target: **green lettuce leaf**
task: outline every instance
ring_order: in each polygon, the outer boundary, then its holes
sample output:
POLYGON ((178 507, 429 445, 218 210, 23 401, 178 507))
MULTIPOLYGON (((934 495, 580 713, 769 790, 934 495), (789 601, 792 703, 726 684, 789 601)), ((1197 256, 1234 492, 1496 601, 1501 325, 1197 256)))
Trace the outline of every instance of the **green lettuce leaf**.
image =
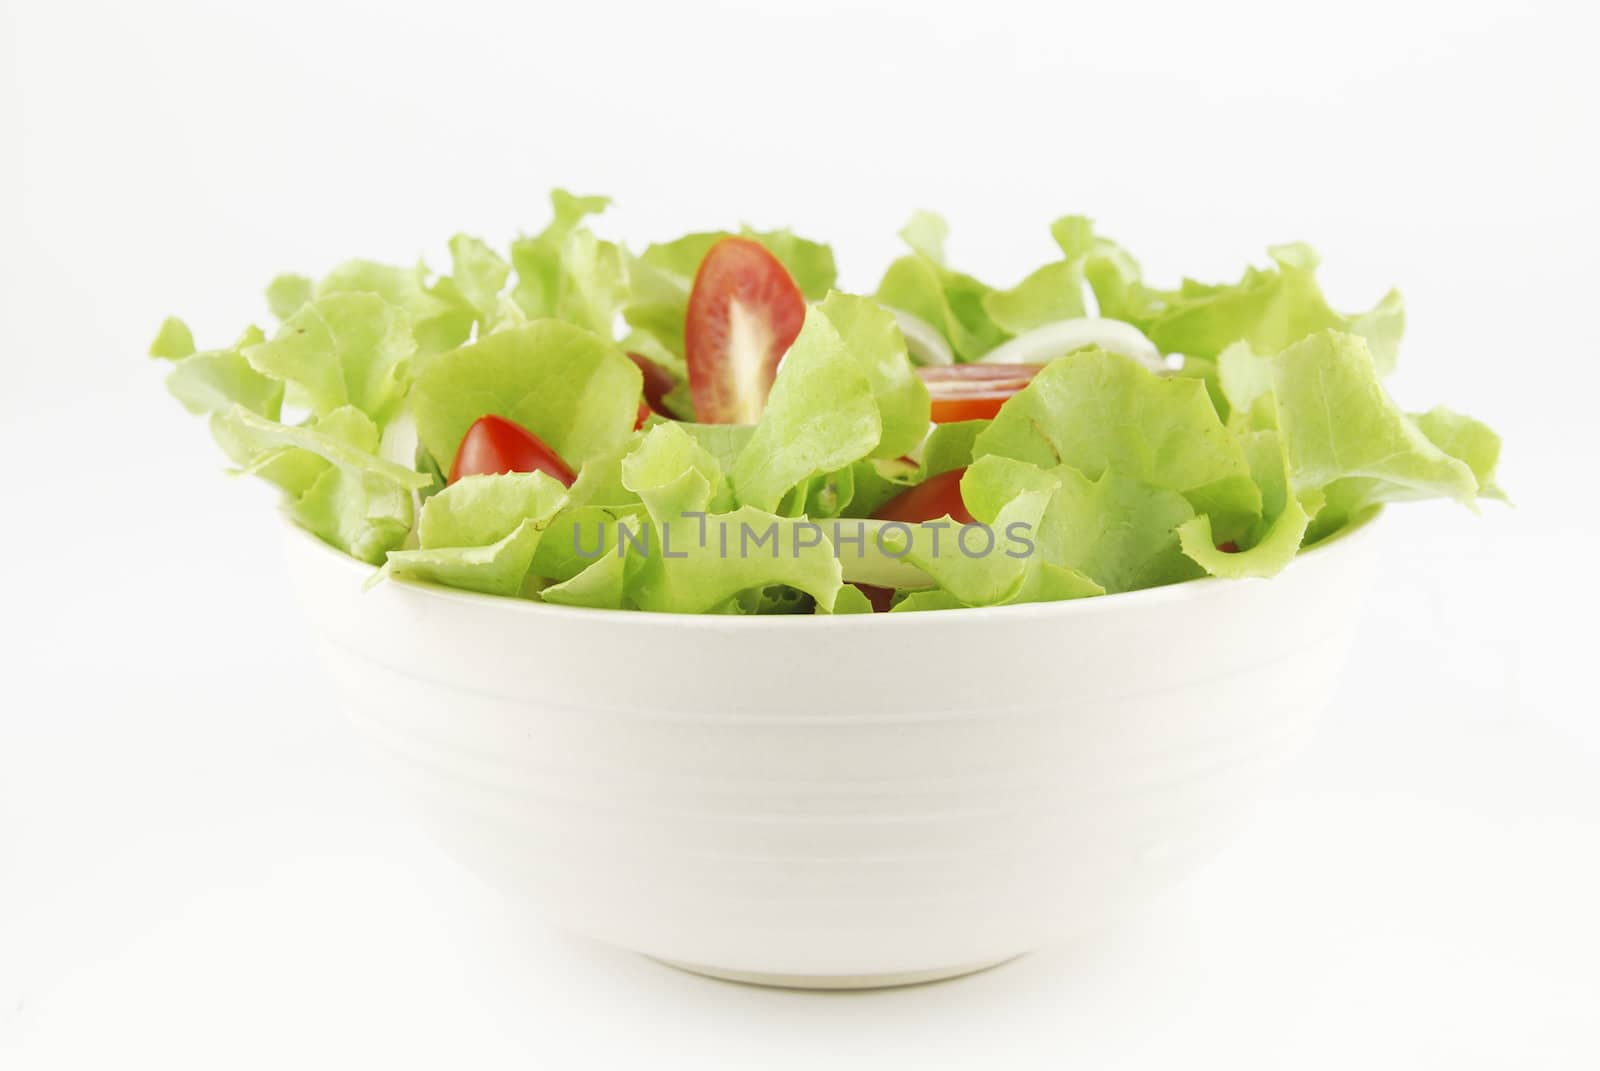
POLYGON ((715 457, 677 424, 665 423, 651 429, 621 463, 621 483, 641 500, 653 519, 659 522, 674 519, 685 513, 730 509, 732 502, 720 465, 715 457))
POLYGON ((229 440, 249 459, 240 464, 252 465, 264 455, 280 450, 293 449, 303 451, 343 470, 370 476, 408 490, 423 490, 431 484, 432 477, 376 456, 381 433, 367 415, 352 407, 342 408, 325 415, 309 425, 284 425, 258 415, 239 405, 222 415, 229 430, 229 440))
MULTIPOLYGON (((850 584, 845 584, 836 595, 832 611, 832 615, 870 614, 874 612, 873 604, 860 589, 850 584)), ((826 612, 819 609, 815 612, 821 613, 826 612)))
MULTIPOLYGON (((716 458, 678 425, 664 423, 649 431, 622 462, 622 483, 647 505, 649 524, 617 535, 616 546, 632 560, 625 572, 625 598, 642 609, 686 613, 709 612, 746 593, 782 585, 811 595, 823 611, 830 610, 842 582, 840 567, 824 535, 809 524, 746 506, 730 511, 726 482, 716 458)), ((608 572, 591 565, 599 580, 610 583, 608 572)))
POLYGON ((898 232, 903 241, 917 254, 939 266, 945 266, 945 243, 949 234, 949 226, 942 216, 925 210, 916 210, 904 227, 898 232))
POLYGON ((598 557, 570 578, 543 588, 539 593, 541 599, 552 604, 600 609, 622 609, 630 607, 626 594, 628 558, 614 553, 614 544, 612 549, 603 550, 598 557))
POLYGON ((424 506, 418 524, 419 548, 389 552, 384 573, 490 594, 513 596, 523 593, 536 552, 547 525, 565 499, 566 488, 543 473, 512 473, 466 477, 432 496, 424 506))
POLYGON ((191 331, 183 321, 175 317, 166 317, 148 351, 151 357, 174 360, 190 356, 197 351, 191 331))
MULTIPOLYGON (((563 256, 568 240, 580 227, 588 216, 603 212, 610 204, 610 198, 598 196, 576 196, 558 188, 551 193, 552 221, 539 235, 516 239, 511 245, 511 258, 517 277, 512 293, 513 300, 529 320, 558 317, 564 291, 569 293, 578 285, 564 268, 563 256)), ((605 336, 610 337, 609 324, 605 336)))
POLYGON ((1371 312, 1355 316, 1344 316, 1330 309, 1314 276, 1318 261, 1312 249, 1299 243, 1269 249, 1275 268, 1249 270, 1237 285, 1211 286, 1188 283, 1178 291, 1162 294, 1165 307, 1141 327, 1164 352, 1214 358, 1234 342, 1245 341, 1257 353, 1275 353, 1316 332, 1331 328, 1366 335, 1380 374, 1392 371, 1404 325, 1403 303, 1398 292, 1389 292, 1371 312))
POLYGON ((835 470, 873 453, 881 440, 883 426, 868 375, 828 316, 816 307, 808 309, 802 330, 782 363, 764 411, 747 445, 740 453, 730 477, 740 502, 770 512, 798 485, 816 475, 835 470))
POLYGON ((648 552, 636 576, 630 582, 630 597, 641 609, 677 613, 707 613, 723 606, 742 592, 782 584, 810 594, 823 612, 830 612, 842 584, 841 566, 824 532, 807 520, 785 518, 746 505, 728 513, 653 523, 646 538, 648 552))
POLYGON ((612 340, 616 318, 628 298, 627 255, 619 245, 599 239, 582 223, 590 215, 604 211, 610 204, 608 197, 577 197, 560 189, 551 193, 553 219, 541 234, 516 240, 510 250, 518 279, 510 297, 527 320, 560 319, 612 340))
POLYGON ((1209 518, 1200 515, 1182 524, 1178 530, 1184 554, 1212 575, 1226 578, 1269 577, 1281 571, 1299 551, 1313 515, 1321 507, 1323 498, 1321 491, 1306 492, 1306 507, 1290 487, 1289 463, 1280 434, 1272 430, 1261 430, 1240 435, 1264 502, 1262 516, 1239 550, 1222 550, 1214 536, 1209 518))
POLYGON ((714 457, 725 474, 731 472, 740 455, 748 445, 755 433, 755 425, 713 424, 686 423, 677 425, 714 457))
POLYGON ((960 361, 976 360, 1011 336, 993 320, 983 304, 992 289, 970 276, 946 268, 943 263, 943 239, 948 229, 939 217, 926 212, 918 213, 901 233, 915 252, 890 264, 874 296, 880 304, 912 314, 941 332, 960 361))
MULTIPOLYGON (((1065 216, 1053 222, 1051 230, 1064 258, 1040 267, 1010 290, 992 292, 984 297, 984 308, 997 325, 1011 334, 1020 334, 1055 321, 1083 317, 1091 314, 1086 299, 1091 274, 1100 281, 1100 288, 1107 290, 1107 302, 1116 306, 1120 292, 1138 280, 1138 266, 1114 244, 1096 236, 1091 221, 1081 216, 1065 216)), ((1102 307, 1100 315, 1113 316, 1102 307)))
POLYGON ((390 481, 336 467, 330 467, 298 498, 288 506, 289 515, 299 524, 333 546, 368 564, 380 564, 388 552, 402 544, 410 531, 414 516, 414 496, 390 481))
POLYGON ((1507 497, 1496 481, 1496 471, 1501 450, 1501 438, 1487 426, 1473 418, 1441 406, 1411 417, 1419 430, 1440 450, 1468 466, 1477 481, 1477 496, 1505 501, 1507 497))
POLYGON ((1148 319, 1150 299, 1148 289, 1143 285, 1139 263, 1119 244, 1094 232, 1091 221, 1084 217, 1064 216, 1052 223, 1052 234, 1068 261, 1081 255, 1083 274, 1095 298, 1096 309, 1099 316, 1137 324, 1148 319))
POLYGON ((1064 464, 1095 480, 1108 471, 1154 488, 1183 494, 1197 512, 1209 513, 1216 528, 1228 539, 1247 528, 1260 513, 1260 497, 1241 446, 1222 424, 1201 381, 1156 376, 1132 360, 1092 348, 1061 358, 1043 369, 1025 389, 1010 399, 974 443, 974 456, 993 454, 1029 462, 1046 470, 1064 464))
POLYGON ((872 455, 891 459, 913 452, 923 441, 928 432, 931 405, 928 392, 907 355, 906 345, 892 313, 867 299, 833 292, 819 306, 868 380, 883 429, 872 455))
POLYGON ((628 298, 623 250, 616 244, 598 239, 586 229, 580 228, 568 236, 562 247, 560 281, 554 311, 556 317, 591 331, 608 339, 613 337, 616 318, 628 298))
POLYGON ((245 348, 242 355, 257 372, 295 387, 314 414, 321 415, 350 405, 362 411, 382 427, 398 410, 406 391, 408 364, 416 349, 409 322, 393 306, 373 293, 348 292, 318 298, 306 304, 289 317, 272 339, 245 348))
POLYGON ((1269 577, 1279 573, 1297 553, 1310 519, 1296 498, 1291 497, 1285 511, 1279 515, 1262 540, 1250 548, 1231 553, 1220 549, 1215 542, 1209 519, 1203 515, 1193 518, 1178 529, 1183 552, 1211 575, 1228 578, 1269 577))
POLYGON ((1035 555, 1044 562, 1089 578, 1106 592, 1126 591, 1186 580, 1200 573, 1181 553, 1177 531, 1196 514, 1186 499, 1176 492, 1153 487, 1108 471, 1094 481, 1065 464, 1045 471, 1030 463, 989 455, 978 460, 962 479, 962 497, 974 516, 988 516, 1004 501, 1022 491, 1048 483, 1054 491, 1032 534, 1035 555))
MULTIPOLYGON (((452 287, 439 288, 428 284, 429 271, 422 262, 410 268, 386 265, 367 260, 355 259, 341 264, 316 284, 314 299, 339 294, 375 294, 399 310, 409 320, 418 354, 426 357, 458 346, 470 336, 476 312, 462 300, 452 287)), ((296 309, 288 318, 293 319, 300 310, 296 309)))
POLYGON ((175 362, 167 380, 167 388, 191 413, 200 414, 224 412, 237 405, 270 420, 278 420, 284 395, 283 383, 258 373, 236 349, 193 353, 175 362))
POLYGON ((448 280, 441 280, 436 292, 453 291, 460 302, 471 308, 480 324, 495 324, 502 315, 501 294, 510 276, 510 264, 482 240, 463 234, 457 234, 451 238, 449 245, 452 259, 452 273, 448 280))
POLYGON ((923 446, 921 465, 918 482, 939 474, 967 466, 972 462, 976 440, 992 423, 985 419, 936 424, 923 446))
POLYGON ((547 534, 538 545, 531 569, 532 575, 551 584, 563 583, 590 569, 598 560, 609 555, 620 557, 616 551, 620 533, 625 529, 636 532, 645 527, 649 518, 641 502, 628 506, 571 505, 569 496, 569 504, 555 515, 546 526, 547 534))
POLYGON ((1278 424, 1289 460, 1293 489, 1298 493, 1320 490, 1341 479, 1366 478, 1385 486, 1381 492, 1402 497, 1450 497, 1470 505, 1476 497, 1477 482, 1470 467, 1442 451, 1396 406, 1382 386, 1366 342, 1358 336, 1324 330, 1292 346, 1272 358, 1278 424))
POLYGON ((315 296, 315 283, 307 277, 296 274, 281 274, 273 279, 267 288, 266 293, 269 309, 280 322, 288 319, 315 296))
POLYGON ((330 544, 363 561, 376 565, 409 534, 414 518, 414 492, 429 486, 431 478, 375 456, 381 434, 370 418, 354 407, 343 407, 320 417, 311 426, 287 426, 238 406, 213 416, 213 433, 243 471, 260 475, 279 485, 290 497, 286 510, 295 521, 330 544))
POLYGON ((611 342, 593 333, 557 320, 539 320, 518 328, 495 332, 479 341, 434 358, 420 373, 411 392, 411 404, 421 444, 436 458, 453 458, 468 428, 484 415, 496 415, 526 427, 575 468, 625 441, 632 432, 641 386, 640 372, 611 342))
POLYGON ((978 523, 965 526, 943 519, 950 527, 945 531, 940 523, 904 527, 905 560, 931 577, 940 587, 967 606, 998 605, 1012 600, 1021 593, 1033 559, 1032 536, 1038 531, 1041 519, 1058 485, 1056 481, 1034 467, 991 457, 975 463, 963 478, 963 498, 978 523), (995 503, 977 489, 992 486, 991 469, 1031 470, 1032 484, 1015 488, 1004 503, 995 503), (976 489, 970 500, 965 490, 969 480, 976 489))

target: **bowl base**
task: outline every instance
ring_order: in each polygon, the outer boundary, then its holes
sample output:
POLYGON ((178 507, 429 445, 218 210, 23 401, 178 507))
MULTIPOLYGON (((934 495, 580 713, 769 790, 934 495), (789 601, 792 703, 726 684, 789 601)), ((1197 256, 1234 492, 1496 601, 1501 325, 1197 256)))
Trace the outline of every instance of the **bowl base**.
POLYGON ((1010 955, 997 959, 946 967, 903 972, 831 975, 791 974, 733 970, 663 959, 657 961, 680 970, 720 980, 758 986, 810 990, 862 990, 910 986, 952 979, 990 969, 1016 959, 1019 955, 1010 955))

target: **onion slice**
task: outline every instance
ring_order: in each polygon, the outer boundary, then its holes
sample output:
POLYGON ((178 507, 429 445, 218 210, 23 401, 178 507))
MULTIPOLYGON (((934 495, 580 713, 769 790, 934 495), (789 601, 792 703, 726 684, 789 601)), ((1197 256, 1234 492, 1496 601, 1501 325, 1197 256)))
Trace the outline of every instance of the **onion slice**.
POLYGON ((1083 317, 1053 322, 1018 335, 983 356, 979 362, 998 364, 1042 364, 1083 347, 1096 346, 1132 359, 1154 372, 1164 371, 1166 367, 1159 349, 1141 332, 1130 324, 1109 318, 1083 317))
POLYGON ((903 310, 889 307, 906 341, 909 354, 915 363, 926 366, 946 366, 954 363, 954 355, 947 342, 939 330, 926 320, 903 310))

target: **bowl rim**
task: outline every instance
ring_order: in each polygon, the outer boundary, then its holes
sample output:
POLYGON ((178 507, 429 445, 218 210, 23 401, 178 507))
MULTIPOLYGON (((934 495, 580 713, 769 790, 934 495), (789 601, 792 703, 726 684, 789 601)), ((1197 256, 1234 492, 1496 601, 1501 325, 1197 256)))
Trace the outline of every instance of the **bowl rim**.
MULTIPOLYGON (((1015 626, 1040 618, 1109 613, 1165 603, 1186 603, 1216 595, 1238 583, 1273 583, 1290 570, 1303 569, 1307 559, 1322 560, 1370 543, 1377 518, 1385 511, 1381 503, 1363 512, 1343 528, 1296 555, 1277 577, 1233 579, 1210 576, 1149 588, 1067 600, 982 607, 965 607, 917 613, 732 615, 562 606, 529 599, 480 593, 411 578, 387 577, 382 585, 395 585, 425 598, 476 605, 498 613, 534 615, 593 624, 601 620, 614 620, 624 627, 649 628, 669 622, 678 627, 718 630, 846 628, 934 628, 939 620, 952 624, 995 619, 1015 626), (903 622, 899 626, 882 623, 892 620, 903 622)), ((283 513, 280 518, 289 542, 297 539, 350 573, 353 583, 364 588, 380 567, 370 565, 333 547, 283 513)))

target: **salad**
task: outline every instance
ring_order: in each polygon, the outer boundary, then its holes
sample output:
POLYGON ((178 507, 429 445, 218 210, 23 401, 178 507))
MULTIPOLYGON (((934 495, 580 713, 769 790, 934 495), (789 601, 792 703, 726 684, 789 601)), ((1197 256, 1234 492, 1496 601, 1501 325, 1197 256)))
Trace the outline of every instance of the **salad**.
POLYGON ((202 414, 235 468, 278 485, 289 518, 333 547, 375 567, 374 582, 396 577, 569 606, 692 613, 906 612, 1092 597, 1205 577, 1270 577, 1308 548, 1396 500, 1503 498, 1493 479, 1501 443, 1486 425, 1445 408, 1407 414, 1385 392, 1405 323, 1397 291, 1362 313, 1335 312, 1316 283, 1316 254, 1302 244, 1279 246, 1236 282, 1149 286, 1134 259, 1080 216, 1050 226, 1061 255, 1006 289, 984 283, 947 263, 943 220, 918 212, 901 233, 908 247, 869 296, 838 292, 831 248, 785 231, 698 232, 636 252, 596 236, 587 223, 608 201, 555 191, 550 225, 510 243, 509 257, 465 234, 450 240, 450 274, 353 259, 319 279, 283 274, 266 289, 274 328, 249 327, 229 346, 199 351, 182 321, 167 319, 149 352, 171 364, 168 388, 191 413, 202 414))

